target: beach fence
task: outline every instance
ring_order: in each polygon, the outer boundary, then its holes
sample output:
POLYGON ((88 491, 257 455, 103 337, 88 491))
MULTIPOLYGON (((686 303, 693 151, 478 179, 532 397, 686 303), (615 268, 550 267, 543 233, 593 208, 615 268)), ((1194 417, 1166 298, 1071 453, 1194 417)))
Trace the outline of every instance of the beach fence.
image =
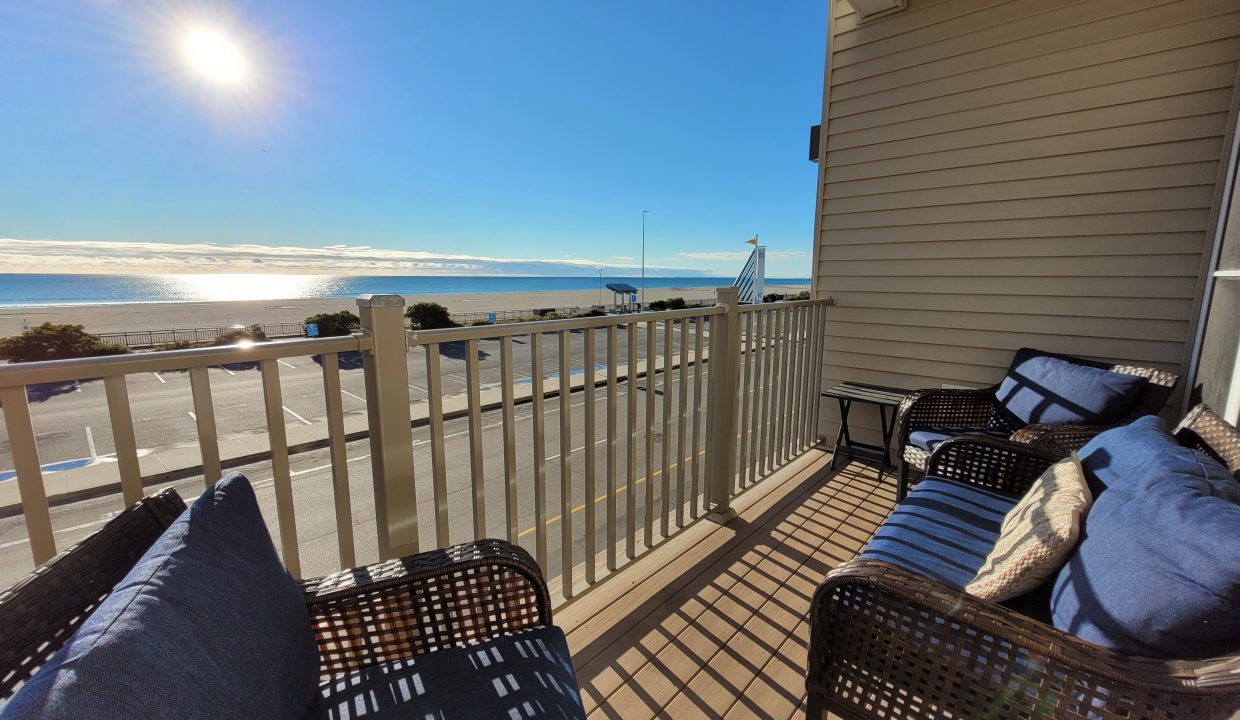
MULTIPOLYGON (((181 342, 198 343, 209 343, 232 331, 252 327, 254 325, 234 325, 222 327, 100 333, 94 335, 101 343, 120 345, 132 348, 149 348, 181 342)), ((269 338, 301 337, 305 335, 305 323, 265 323, 258 325, 269 338)))

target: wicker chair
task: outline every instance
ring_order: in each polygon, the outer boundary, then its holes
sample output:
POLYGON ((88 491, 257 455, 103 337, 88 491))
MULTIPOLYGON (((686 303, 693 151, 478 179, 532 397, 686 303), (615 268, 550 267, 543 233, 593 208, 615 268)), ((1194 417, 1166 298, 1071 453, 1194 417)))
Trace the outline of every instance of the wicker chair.
POLYGON ((1002 434, 1014 441, 1046 449, 1062 457, 1082 447, 1094 436, 1111 427, 1128 423, 1141 416, 1159 412, 1166 403, 1178 380, 1177 374, 1162 370, 1125 365, 1114 365, 1072 356, 1044 353, 1077 364, 1147 378, 1149 383, 1136 406, 1121 422, 1108 425, 1072 425, 1034 424, 1022 426, 1015 423, 1000 410, 997 394, 999 385, 978 389, 922 389, 909 394, 897 410, 899 469, 897 480, 897 499, 902 500, 906 493, 911 469, 924 474, 930 453, 909 442, 910 434, 919 429, 936 427, 976 428, 980 433, 988 435, 1002 434))
MULTIPOLYGON (((550 598, 542 574, 527 552, 502 540, 482 540, 301 581, 320 652, 321 680, 334 679, 374 664, 394 661, 445 648, 461 646, 502 633, 551 624, 550 598)), ((131 506, 92 535, 63 552, 0 596, 0 700, 9 697, 53 656, 186 507, 174 489, 166 489, 131 506)))
MULTIPOLYGON (((1240 712, 1240 655, 1199 661, 1161 661, 1130 656, 1094 645, 1021 614, 882 561, 855 559, 830 572, 812 600, 807 682, 809 717, 818 719, 828 711, 851 720, 910 717, 1168 720, 1187 718, 1235 718, 1240 712)), ((1009 494, 1021 494, 1055 458, 1055 454, 1004 440, 970 437, 945 441, 929 458, 929 474, 1009 494)), ((1201 447, 1222 459, 1234 473, 1240 468, 1240 432, 1200 406, 1176 430, 1182 444, 1201 447)))

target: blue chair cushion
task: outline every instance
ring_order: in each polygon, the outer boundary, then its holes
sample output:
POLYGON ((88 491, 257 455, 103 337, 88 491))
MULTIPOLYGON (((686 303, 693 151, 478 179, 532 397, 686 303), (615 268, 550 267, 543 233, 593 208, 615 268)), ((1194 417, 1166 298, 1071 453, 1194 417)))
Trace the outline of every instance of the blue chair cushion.
POLYGON ((322 699, 306 719, 355 720, 392 720, 398 718, 453 720, 459 718, 585 718, 584 712, 564 633, 557 627, 540 627, 498 636, 478 644, 435 651, 401 661, 369 667, 321 686, 322 699))
POLYGON ((957 589, 963 589, 975 576, 998 539, 1002 520, 1018 499, 930 476, 918 483, 881 526, 861 554, 861 558, 887 561, 915 573, 941 581, 957 589))
POLYGON ((1120 421, 1135 407, 1149 382, 1146 378, 1114 372, 1075 363, 1063 358, 1023 347, 1016 354, 996 393, 1000 408, 1009 420, 1024 425, 1037 423, 1060 424, 1104 424, 1120 421))
POLYGON ((4 719, 135 718, 202 720, 225 718, 302 718, 313 700, 318 680, 318 652, 301 592, 279 560, 248 480, 233 473, 202 494, 163 534, 61 650, 22 687, 0 713, 4 719))
POLYGON ((979 435, 1004 439, 1010 437, 1008 432, 983 428, 942 427, 929 427, 916 430, 909 434, 909 443, 928 452, 932 452, 943 442, 952 438, 964 435, 979 435))
POLYGON ((1226 468, 1202 452, 1179 446, 1160 418, 1148 417, 1100 435, 1081 450, 1082 466, 1102 490, 1084 521, 1082 541, 1056 579, 1051 599, 1053 625, 1090 642, 1131 654, 1156 658, 1197 659, 1240 653, 1240 535, 1240 486, 1226 468))

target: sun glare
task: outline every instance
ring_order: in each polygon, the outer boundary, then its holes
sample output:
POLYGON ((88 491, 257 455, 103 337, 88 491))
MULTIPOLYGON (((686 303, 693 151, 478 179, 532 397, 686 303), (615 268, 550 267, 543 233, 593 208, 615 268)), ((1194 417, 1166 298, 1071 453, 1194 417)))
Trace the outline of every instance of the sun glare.
POLYGON ((189 31, 183 39, 182 46, 185 57, 191 68, 207 79, 223 85, 234 85, 242 82, 249 76, 249 66, 242 50, 232 39, 213 29, 206 27, 198 27, 189 31))

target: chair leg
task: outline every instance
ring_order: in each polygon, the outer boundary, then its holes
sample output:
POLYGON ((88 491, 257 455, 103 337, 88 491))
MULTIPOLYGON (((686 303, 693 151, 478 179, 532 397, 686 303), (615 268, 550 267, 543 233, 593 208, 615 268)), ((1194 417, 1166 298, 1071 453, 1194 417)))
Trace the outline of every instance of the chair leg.
POLYGON ((904 457, 901 448, 901 452, 896 480, 896 497, 897 503, 901 502, 905 499, 907 492, 907 477, 908 475, 907 462, 904 457))

